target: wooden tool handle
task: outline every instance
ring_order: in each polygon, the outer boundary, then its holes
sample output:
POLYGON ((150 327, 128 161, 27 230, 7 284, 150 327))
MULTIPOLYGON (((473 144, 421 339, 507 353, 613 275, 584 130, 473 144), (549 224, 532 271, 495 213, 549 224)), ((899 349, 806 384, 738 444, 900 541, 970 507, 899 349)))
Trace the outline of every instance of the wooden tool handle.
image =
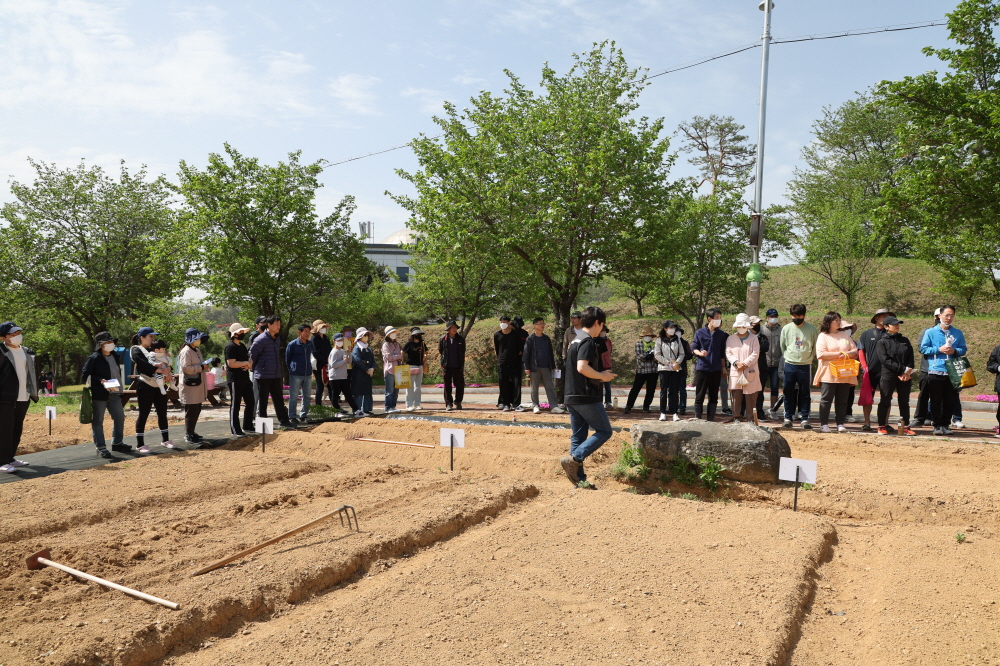
POLYGON ((125 593, 138 598, 165 606, 173 610, 177 610, 181 607, 179 604, 150 595, 100 578, 44 558, 39 557, 37 562, 55 568, 70 574, 125 593))
POLYGON ((412 443, 378 439, 364 438, 354 438, 355 441, 363 441, 385 443, 410 446, 424 448, 437 448, 432 445, 427 445, 416 443, 412 443))

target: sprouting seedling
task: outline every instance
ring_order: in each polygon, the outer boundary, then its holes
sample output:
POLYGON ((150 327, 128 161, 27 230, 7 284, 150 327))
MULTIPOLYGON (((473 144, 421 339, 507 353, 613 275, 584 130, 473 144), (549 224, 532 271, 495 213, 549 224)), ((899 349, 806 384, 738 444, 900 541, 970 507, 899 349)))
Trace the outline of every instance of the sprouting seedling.
POLYGON ((963 543, 966 539, 966 534, 964 533, 958 532, 955 536, 956 542, 959 544, 963 543))

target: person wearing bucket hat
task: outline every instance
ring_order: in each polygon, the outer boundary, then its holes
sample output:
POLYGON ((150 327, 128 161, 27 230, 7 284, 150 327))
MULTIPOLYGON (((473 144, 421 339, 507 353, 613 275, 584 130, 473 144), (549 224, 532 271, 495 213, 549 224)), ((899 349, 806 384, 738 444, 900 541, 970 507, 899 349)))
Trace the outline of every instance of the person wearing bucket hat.
POLYGON ((82 378, 85 384, 89 383, 91 388, 93 411, 92 434, 97 453, 100 457, 110 459, 113 455, 107 450, 104 428, 104 413, 110 414, 113 422, 112 437, 112 448, 117 451, 126 448, 123 441, 125 415, 121 399, 123 384, 123 374, 120 369, 121 359, 115 351, 116 343, 109 332, 99 332, 95 338, 95 351, 85 362, 82 372, 82 378))
POLYGON ((254 431, 254 417, 256 405, 253 392, 253 385, 250 380, 250 372, 252 365, 244 339, 250 329, 237 322, 228 327, 228 336, 230 341, 224 349, 224 358, 228 383, 230 391, 230 422, 231 434, 241 436, 254 431), (244 406, 242 425, 240 418, 240 408, 242 402, 244 406))
POLYGON ((418 327, 411 327, 409 339, 402 349, 404 360, 410 369, 410 388, 406 389, 405 402, 407 411, 414 411, 422 409, 421 404, 421 391, 423 378, 427 370, 427 347, 424 341, 424 332, 418 327))
POLYGON ((35 353, 22 345, 24 330, 11 321, 0 324, 0 473, 13 473, 28 463, 14 458, 21 440, 24 420, 30 403, 39 401, 35 366, 35 353))
POLYGON ((446 332, 439 341, 438 346, 439 357, 443 375, 445 405, 448 412, 454 409, 461 410, 465 387, 464 372, 466 341, 459 332, 459 328, 456 321, 451 320, 446 323, 446 332), (453 383, 455 390, 454 401, 452 395, 453 383))
POLYGON ((385 338, 381 348, 385 386, 384 399, 384 414, 397 413, 398 396, 399 390, 395 382, 395 369, 403 360, 402 346, 398 340, 399 331, 391 326, 386 326, 384 330, 385 338))
POLYGON ((895 317, 895 313, 886 308, 879 308, 871 318, 872 328, 863 332, 859 338, 859 359, 863 373, 859 401, 864 417, 863 431, 871 431, 871 416, 874 393, 880 390, 881 370, 877 352, 877 344, 885 334, 884 320, 888 316, 895 317))
MULTIPOLYGON (((728 387, 732 394, 734 422, 739 423, 742 410, 745 404, 748 422, 753 422, 751 410, 757 407, 756 397, 761 388, 758 360, 761 353, 758 339, 751 329, 753 324, 746 313, 738 313, 733 326, 737 330, 727 338, 725 354, 730 364, 728 387)), ((758 413, 758 418, 763 418, 762 414, 758 413)))
POLYGON ((321 318, 313 321, 311 325, 313 352, 312 366, 313 370, 313 380, 315 384, 315 394, 314 401, 316 405, 322 405, 323 394, 328 388, 328 372, 327 365, 332 346, 328 333, 329 327, 321 318))
POLYGON ((373 392, 372 377, 376 368, 375 357, 370 345, 373 335, 364 327, 358 327, 356 334, 356 342, 352 354, 353 367, 352 380, 352 390, 358 409, 354 414, 359 417, 373 416, 373 392))
POLYGON ((185 414, 185 443, 199 444, 203 441, 203 437, 196 433, 196 427, 202 408, 202 403, 206 400, 207 394, 205 375, 205 360, 200 347, 202 343, 202 333, 194 328, 190 328, 185 331, 185 343, 178 356, 178 366, 183 380, 178 385, 179 400, 183 406, 185 414))
POLYGON ((333 340, 333 347, 327 360, 327 365, 329 380, 329 395, 333 408, 339 411, 340 415, 349 416, 354 414, 358 409, 354 399, 347 367, 349 354, 346 348, 346 342, 344 333, 336 333, 333 340), (342 393, 350 408, 350 412, 343 408, 339 402, 342 393))
POLYGON ((636 362, 635 377, 625 405, 624 414, 630 413, 644 384, 646 388, 642 410, 643 414, 649 412, 654 396, 658 375, 657 364, 654 357, 655 337, 655 332, 651 326, 646 325, 640 331, 639 338, 634 347, 634 354, 636 362))
POLYGON ((827 433, 831 432, 829 422, 831 407, 834 408, 838 432, 847 432, 845 423, 850 392, 850 387, 858 383, 857 373, 851 374, 839 371, 831 362, 846 359, 857 359, 858 349, 848 330, 843 330, 841 315, 830 310, 824 317, 815 346, 817 358, 819 362, 815 382, 821 386, 821 397, 819 411, 819 418, 822 432, 827 433))
POLYGON ((881 370, 880 393, 880 402, 878 408, 878 434, 883 435, 888 434, 888 420, 892 405, 893 394, 896 394, 899 413, 898 431, 900 435, 912 436, 916 434, 908 425, 909 419, 909 399, 912 386, 911 376, 915 365, 914 351, 910 340, 900 333, 900 325, 905 323, 889 313, 884 319, 885 334, 878 342, 877 353, 881 370))

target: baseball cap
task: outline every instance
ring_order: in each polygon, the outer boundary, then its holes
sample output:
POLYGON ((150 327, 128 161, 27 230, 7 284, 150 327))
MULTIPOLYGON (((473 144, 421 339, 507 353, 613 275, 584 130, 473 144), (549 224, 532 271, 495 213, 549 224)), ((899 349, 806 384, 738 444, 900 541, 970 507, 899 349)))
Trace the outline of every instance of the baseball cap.
POLYGON ((266 322, 267 317, 263 315, 257 317, 255 321, 255 325, 258 325, 266 322))
POLYGON ((779 316, 779 314, 778 310, 774 308, 771 308, 766 311, 766 316, 771 317, 775 317, 779 316))
POLYGON ((11 321, 0 324, 0 336, 4 336, 24 330, 11 321))
POLYGON ((140 338, 150 335, 161 335, 151 327, 143 327, 138 330, 137 335, 140 338))
POLYGON ((905 323, 904 321, 900 320, 894 316, 892 315, 886 317, 883 321, 883 325, 900 325, 905 323))

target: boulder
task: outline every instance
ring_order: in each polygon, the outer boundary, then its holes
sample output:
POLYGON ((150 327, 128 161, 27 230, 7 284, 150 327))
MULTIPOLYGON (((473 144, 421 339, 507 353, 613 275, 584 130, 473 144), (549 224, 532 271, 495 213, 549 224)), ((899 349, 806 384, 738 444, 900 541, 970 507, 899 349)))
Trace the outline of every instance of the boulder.
POLYGON ((634 446, 642 451, 650 467, 667 469, 670 459, 681 457, 696 465, 702 456, 712 456, 727 469, 721 474, 726 478, 739 481, 777 483, 780 457, 792 457, 788 443, 776 430, 744 423, 730 424, 693 420, 694 421, 638 423, 631 428, 634 446))

